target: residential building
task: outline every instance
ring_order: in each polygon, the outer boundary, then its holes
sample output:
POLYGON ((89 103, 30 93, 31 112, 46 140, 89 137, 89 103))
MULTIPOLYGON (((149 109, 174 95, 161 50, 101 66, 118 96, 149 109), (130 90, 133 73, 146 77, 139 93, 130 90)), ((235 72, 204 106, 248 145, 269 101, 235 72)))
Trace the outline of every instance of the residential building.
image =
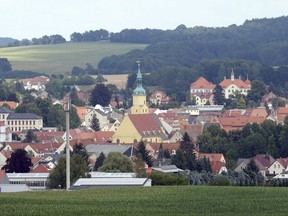
POLYGON ((213 104, 213 91, 215 87, 215 85, 206 80, 204 77, 200 77, 200 78, 191 84, 190 89, 190 97, 191 99, 195 98, 196 104, 197 106, 201 106, 206 104, 208 102, 211 104, 213 104))
POLYGON ((38 90, 45 90, 46 86, 45 88, 46 84, 51 80, 47 77, 43 76, 39 76, 37 77, 26 79, 22 79, 18 81, 21 82, 22 82, 25 90, 33 90, 31 89, 38 90))
POLYGON ((166 95, 163 91, 154 91, 150 97, 149 98, 150 103, 153 104, 158 105, 156 106, 163 104, 168 104, 170 99, 170 97, 166 95))

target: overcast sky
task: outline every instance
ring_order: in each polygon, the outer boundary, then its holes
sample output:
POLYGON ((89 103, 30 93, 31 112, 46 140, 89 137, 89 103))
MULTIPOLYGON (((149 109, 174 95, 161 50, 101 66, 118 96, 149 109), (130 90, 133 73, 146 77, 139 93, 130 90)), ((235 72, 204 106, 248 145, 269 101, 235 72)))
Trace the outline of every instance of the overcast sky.
POLYGON ((256 18, 288 16, 288 0, 0 0, 0 37, 12 37, 18 39, 38 37, 45 35, 60 34, 69 40, 69 36, 74 32, 83 32, 102 28, 112 32, 118 32, 126 28, 130 28, 141 29, 145 28, 168 29, 175 29, 178 25, 183 24, 189 27, 199 26, 216 27, 228 26, 232 24, 241 25, 246 20, 256 18))

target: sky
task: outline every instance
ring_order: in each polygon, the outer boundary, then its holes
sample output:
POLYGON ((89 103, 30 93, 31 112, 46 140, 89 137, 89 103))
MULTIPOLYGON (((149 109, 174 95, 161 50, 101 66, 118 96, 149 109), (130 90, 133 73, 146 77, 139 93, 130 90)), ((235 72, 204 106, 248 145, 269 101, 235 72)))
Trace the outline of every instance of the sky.
POLYGON ((20 40, 25 38, 27 39, 38 38, 47 35, 59 34, 69 40, 72 33, 77 32, 81 33, 92 30, 97 30, 101 28, 114 33, 119 32, 124 29, 142 29, 146 28, 167 30, 168 29, 175 29, 178 25, 183 24, 187 27, 201 26, 212 27, 226 27, 232 24, 241 25, 247 20, 255 18, 273 18, 288 15, 288 0, 100 0, 0 0, 0 37, 11 37, 20 40))

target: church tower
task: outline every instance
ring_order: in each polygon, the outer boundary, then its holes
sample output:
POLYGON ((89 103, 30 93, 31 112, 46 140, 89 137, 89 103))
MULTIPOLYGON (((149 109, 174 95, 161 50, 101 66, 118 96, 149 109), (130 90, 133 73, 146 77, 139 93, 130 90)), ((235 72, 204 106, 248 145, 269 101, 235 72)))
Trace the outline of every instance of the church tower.
POLYGON ((140 61, 137 61, 138 67, 138 71, 136 81, 136 87, 133 91, 133 104, 131 108, 131 114, 144 114, 148 113, 148 107, 146 103, 146 92, 144 88, 142 86, 142 75, 140 71, 140 61))

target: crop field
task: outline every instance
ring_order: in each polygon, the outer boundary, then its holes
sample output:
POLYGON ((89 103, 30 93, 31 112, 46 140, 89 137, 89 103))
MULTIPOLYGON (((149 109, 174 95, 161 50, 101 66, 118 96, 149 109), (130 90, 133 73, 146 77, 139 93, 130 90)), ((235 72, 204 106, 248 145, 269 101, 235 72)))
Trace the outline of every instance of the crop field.
POLYGON ((54 191, 34 192, 12 193, 0 193, 0 198, 1 216, 6 215, 71 215, 135 215, 139 216, 144 215, 161 215, 165 216, 172 215, 230 215, 242 215, 288 215, 288 209, 287 200, 288 192, 288 188, 243 187, 223 187, 201 186, 188 186, 166 187, 162 187, 146 187, 104 188, 88 189, 76 191, 54 191))
POLYGON ((49 74, 64 74, 71 71, 74 65, 85 69, 86 63, 90 63, 95 68, 97 68, 98 62, 104 57, 114 55, 123 54, 135 49, 143 49, 148 45, 142 44, 120 43, 114 43, 106 41, 102 41, 98 42, 94 42, 72 43, 68 42, 63 44, 49 45, 42 45, 28 46, 0 48, 0 58, 8 58, 12 66, 13 70, 27 70, 49 74))

